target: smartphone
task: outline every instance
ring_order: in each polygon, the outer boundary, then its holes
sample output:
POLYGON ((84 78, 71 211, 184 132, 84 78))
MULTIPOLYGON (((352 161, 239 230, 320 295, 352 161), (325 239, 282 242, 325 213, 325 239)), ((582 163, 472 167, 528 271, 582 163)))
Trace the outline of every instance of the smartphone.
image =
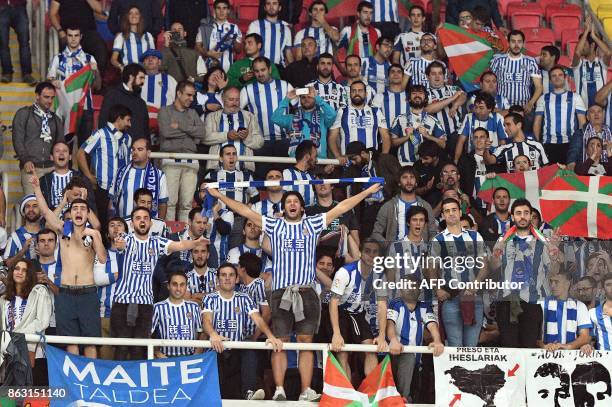
POLYGON ((296 96, 308 95, 310 93, 308 88, 297 88, 295 94, 296 92, 296 96))

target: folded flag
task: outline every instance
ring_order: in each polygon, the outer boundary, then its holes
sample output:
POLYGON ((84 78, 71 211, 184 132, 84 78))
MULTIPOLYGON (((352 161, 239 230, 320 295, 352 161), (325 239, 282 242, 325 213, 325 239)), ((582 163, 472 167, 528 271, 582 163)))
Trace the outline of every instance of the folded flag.
POLYGON ((493 178, 487 178, 482 185, 478 195, 479 198, 488 203, 493 203, 493 194, 495 190, 500 187, 506 188, 509 192, 512 200, 520 198, 527 198, 533 206, 539 209, 539 201, 540 191, 544 185, 556 176, 564 174, 571 173, 571 171, 563 170, 556 164, 543 167, 537 170, 522 172, 499 174, 493 178))
POLYGON ((56 95, 55 104, 55 109, 56 113, 64 122, 64 134, 76 133, 79 125, 94 78, 94 73, 91 68, 91 64, 86 64, 85 66, 61 82, 60 88, 56 95))
POLYGON ((449 60, 450 67, 456 74, 459 80, 463 83, 471 83, 477 81, 481 74, 489 68, 489 64, 493 56, 494 52, 490 43, 483 38, 473 34, 458 26, 446 23, 438 31, 439 40, 442 45, 449 60))
POLYGON ((354 16, 358 5, 362 0, 327 0, 326 5, 327 3, 328 12, 326 15, 326 19, 332 19, 342 17, 354 16))
POLYGON ((540 206, 542 210, 542 217, 554 228, 560 227, 560 235, 606 239, 612 239, 612 177, 604 176, 578 176, 574 174, 557 177, 548 182, 542 189, 540 199, 540 206))
MULTIPOLYGON (((501 241, 506 242, 511 240, 516 236, 517 236, 516 232, 517 228, 514 224, 513 226, 509 228, 503 236, 501 241)), ((545 242, 547 241, 546 237, 543 235, 541 231, 540 231, 532 225, 530 225, 530 234, 537 240, 541 240, 539 241, 545 242)))
POLYGON ((328 357, 324 377, 324 381, 323 394, 319 404, 320 406, 331 407, 341 406, 360 407, 400 407, 405 405, 404 400, 396 389, 391 370, 390 357, 388 354, 378 366, 371 371, 361 384, 358 390, 355 390, 339 362, 336 359, 331 352, 328 352, 328 357))
POLYGON ((212 182, 206 184, 206 188, 224 189, 245 188, 261 188, 277 186, 317 185, 328 184, 353 183, 361 183, 372 184, 379 183, 383 185, 385 181, 383 177, 362 177, 360 178, 321 179, 305 180, 291 180, 269 181, 252 181, 230 182, 212 182))

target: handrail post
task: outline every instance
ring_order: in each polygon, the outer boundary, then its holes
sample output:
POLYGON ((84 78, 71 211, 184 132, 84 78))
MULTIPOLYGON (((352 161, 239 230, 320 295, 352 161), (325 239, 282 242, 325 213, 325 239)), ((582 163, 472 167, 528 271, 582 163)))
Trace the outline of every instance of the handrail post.
POLYGON ((154 359, 154 345, 150 344, 148 344, 147 347, 147 358, 150 360, 154 359))

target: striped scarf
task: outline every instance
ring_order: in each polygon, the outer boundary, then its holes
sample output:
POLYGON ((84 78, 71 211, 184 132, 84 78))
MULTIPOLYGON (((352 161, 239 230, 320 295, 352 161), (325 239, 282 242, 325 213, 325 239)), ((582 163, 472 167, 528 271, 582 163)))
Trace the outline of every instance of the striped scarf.
POLYGON ((351 37, 348 48, 347 55, 357 55, 363 58, 374 55, 374 48, 373 44, 377 44, 376 43, 378 39, 378 34, 375 28, 371 25, 367 27, 367 41, 364 45, 364 50, 367 49, 367 55, 359 55, 360 47, 362 42, 364 38, 364 34, 359 27, 357 21, 351 28, 351 37))
POLYGON ((294 180, 268 181, 249 181, 227 182, 212 182, 206 184, 206 188, 224 189, 247 188, 264 188, 278 186, 318 185, 327 184, 339 184, 344 183, 348 184, 357 183, 364 183, 369 184, 378 183, 384 186, 385 180, 381 177, 364 177, 360 178, 351 178, 329 179, 294 180))
POLYGON ((298 107, 296 112, 293 116, 292 125, 292 134, 298 134, 299 137, 291 137, 291 145, 295 144, 296 147, 303 139, 303 129, 305 124, 308 126, 310 134, 310 140, 314 143, 316 148, 319 150, 321 138, 321 117, 319 108, 316 106, 311 112, 310 119, 307 119, 304 114, 304 110, 300 107, 298 107))
MULTIPOLYGON (((506 242, 512 240, 516 237, 518 237, 516 233, 517 229, 516 225, 513 225, 513 226, 509 228, 503 236, 501 241, 506 242)), ((546 238, 542 233, 542 232, 537 229, 532 225, 530 225, 530 234, 537 240, 539 240, 543 242, 546 242, 546 238)))
POLYGON ((570 298, 566 300, 558 300, 551 296, 544 301, 544 344, 555 343, 562 343, 560 344, 570 343, 576 339, 578 329, 577 320, 577 304, 575 300, 570 298), (564 332, 562 325, 564 317, 564 311, 566 323, 564 332))
POLYGON ((46 112, 41 109, 39 105, 35 103, 33 106, 33 113, 37 116, 41 118, 41 129, 40 138, 45 142, 50 143, 52 140, 51 131, 49 123, 49 120, 53 117, 51 112, 46 112))
MULTIPOLYGON (((158 202, 160 191, 160 178, 157 170, 151 160, 149 160, 145 168, 145 183, 144 187, 153 194, 152 201, 151 216, 157 216, 158 212, 158 202)), ((129 170, 133 167, 133 163, 129 165, 125 166, 119 171, 116 182, 118 187, 121 187, 125 177, 129 175, 129 170)), ((115 199, 115 205, 118 209, 120 201, 123 195, 119 190, 115 199)))

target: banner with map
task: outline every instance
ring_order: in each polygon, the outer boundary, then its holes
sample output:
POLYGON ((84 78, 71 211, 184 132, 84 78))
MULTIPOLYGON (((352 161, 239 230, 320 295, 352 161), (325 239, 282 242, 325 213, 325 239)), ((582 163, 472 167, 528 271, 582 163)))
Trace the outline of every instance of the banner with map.
POLYGON ((527 400, 529 406, 545 407, 550 406, 582 406, 597 407, 612 406, 612 351, 594 351, 588 356, 580 351, 567 351, 561 350, 553 352, 539 350, 530 352, 527 356, 525 369, 527 400))
POLYGON ((463 406, 507 406, 518 407, 524 405, 525 393, 524 353, 498 348, 482 348, 462 348, 444 353, 434 359, 436 399, 436 406, 458 407, 463 406))

